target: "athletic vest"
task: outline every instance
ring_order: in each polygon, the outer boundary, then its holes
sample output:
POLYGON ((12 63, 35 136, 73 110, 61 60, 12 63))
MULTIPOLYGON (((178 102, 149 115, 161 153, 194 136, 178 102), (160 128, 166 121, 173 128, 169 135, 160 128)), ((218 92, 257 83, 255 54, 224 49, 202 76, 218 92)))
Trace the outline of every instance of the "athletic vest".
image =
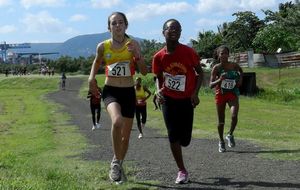
POLYGON ((112 44, 110 39, 104 41, 104 57, 103 59, 106 65, 105 66, 105 72, 106 76, 117 77, 126 77, 131 76, 135 74, 135 66, 133 60, 133 55, 132 53, 128 51, 126 44, 132 40, 130 39, 125 40, 127 41, 122 48, 118 49, 113 49, 111 48, 112 44))
POLYGON ((141 89, 137 89, 136 87, 135 91, 136 89, 136 99, 142 99, 146 97, 145 91, 142 85, 140 88, 141 89))
POLYGON ((221 83, 219 87, 221 91, 222 95, 223 94, 227 92, 232 92, 236 94, 238 96, 240 94, 239 89, 236 85, 237 82, 239 81, 240 75, 238 72, 234 70, 226 71, 222 68, 220 68, 219 72, 219 76, 224 73, 226 72, 225 78, 221 83))
POLYGON ((141 86, 140 89, 135 88, 136 96, 136 105, 146 105, 146 102, 142 102, 141 99, 142 101, 145 97, 146 99, 146 94, 143 86, 141 86))

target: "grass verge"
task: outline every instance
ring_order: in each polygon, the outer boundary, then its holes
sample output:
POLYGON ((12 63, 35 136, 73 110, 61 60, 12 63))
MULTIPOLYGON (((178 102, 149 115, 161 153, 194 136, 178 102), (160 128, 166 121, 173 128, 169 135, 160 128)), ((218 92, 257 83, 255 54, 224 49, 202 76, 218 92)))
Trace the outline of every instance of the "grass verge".
MULTIPOLYGON (((61 107, 56 104, 47 102, 45 94, 58 90, 59 77, 29 76, 23 77, 0 77, 0 171, 0 189, 72 189, 152 189, 143 185, 135 183, 127 183, 121 186, 113 185, 109 182, 107 174, 109 164, 105 162, 83 160, 81 156, 83 152, 87 150, 89 145, 86 143, 86 139, 80 134, 77 127, 68 124, 69 116, 61 112, 61 107)), ((134 169, 127 167, 127 172, 133 172, 134 169)), ((158 182, 152 182, 153 184, 158 182)))

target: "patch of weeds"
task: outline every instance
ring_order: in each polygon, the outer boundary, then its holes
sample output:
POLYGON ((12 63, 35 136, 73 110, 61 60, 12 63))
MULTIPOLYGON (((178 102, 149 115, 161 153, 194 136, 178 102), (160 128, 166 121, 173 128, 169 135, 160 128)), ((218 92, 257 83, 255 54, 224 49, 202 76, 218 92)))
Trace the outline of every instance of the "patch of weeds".
POLYGON ((300 89, 296 88, 290 89, 285 89, 279 88, 281 89, 274 89, 276 90, 270 89, 259 89, 259 91, 256 97, 258 98, 272 102, 283 103, 290 103, 294 101, 295 100, 300 98, 300 89))
POLYGON ((16 162, 16 156, 10 152, 6 151, 8 152, 3 152, 1 153, 0 151, 0 170, 1 168, 5 169, 12 168, 16 162))

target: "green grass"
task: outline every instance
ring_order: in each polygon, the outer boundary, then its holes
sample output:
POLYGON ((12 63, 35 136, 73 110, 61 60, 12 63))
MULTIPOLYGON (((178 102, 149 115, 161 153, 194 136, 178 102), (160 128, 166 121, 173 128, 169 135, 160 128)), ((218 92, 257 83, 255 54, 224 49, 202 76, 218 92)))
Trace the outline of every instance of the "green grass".
MULTIPOLYGON (((89 147, 87 143, 87 139, 80 134, 77 126, 68 125, 69 116, 61 111, 61 106, 47 101, 45 94, 52 92, 58 89, 59 77, 29 76, 25 77, 10 77, 8 78, 0 77, 0 173, 0 189, 85 189, 152 189, 143 185, 135 183, 137 181, 129 178, 132 183, 125 184, 121 186, 113 185, 109 182, 107 174, 109 168, 109 163, 101 161, 89 161, 83 160, 81 156, 89 147)), ((126 165, 126 170, 129 174, 135 172, 135 169, 129 165, 126 165)), ((156 184, 159 182, 146 182, 156 184)))
MULTIPOLYGON (((300 126, 299 122, 300 108, 300 95, 299 90, 300 68, 294 69, 281 69, 279 81, 277 69, 261 68, 255 68, 251 69, 245 68, 244 72, 255 72, 257 84, 261 92, 256 96, 252 97, 240 96, 240 103, 239 120, 235 133, 236 139, 245 139, 257 144, 263 148, 259 156, 272 159, 295 160, 300 160, 300 126)), ((217 139, 217 115, 214 100, 213 90, 203 87, 200 93, 200 104, 195 111, 193 135, 196 138, 210 138, 217 139)), ((163 120, 160 112, 156 111, 152 111, 154 107, 153 103, 149 103, 148 113, 149 117, 148 125, 159 129, 166 136, 166 130, 163 124, 163 120)), ((230 113, 228 108, 226 111, 225 132, 229 130, 230 120, 230 113)), ((147 76, 146 81, 150 81, 151 76, 147 76)))

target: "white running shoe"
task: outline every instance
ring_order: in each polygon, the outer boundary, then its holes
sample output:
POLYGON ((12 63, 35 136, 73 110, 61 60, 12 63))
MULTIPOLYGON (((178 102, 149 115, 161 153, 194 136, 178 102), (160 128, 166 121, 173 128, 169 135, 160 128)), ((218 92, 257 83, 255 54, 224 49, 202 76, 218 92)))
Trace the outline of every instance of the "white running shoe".
POLYGON ((177 177, 175 183, 178 184, 185 184, 189 182, 188 173, 187 171, 179 171, 177 175, 177 177))
POLYGON ((92 131, 93 131, 97 128, 96 127, 94 124, 92 127, 92 131))
POLYGON ((229 135, 229 133, 226 137, 226 138, 228 142, 228 146, 232 148, 235 147, 235 143, 234 136, 233 135, 229 135))
POLYGON ((141 132, 138 137, 139 139, 143 138, 143 134, 141 132))
POLYGON ((102 125, 100 123, 96 123, 96 125, 97 129, 102 128, 102 125))
POLYGON ((225 142, 220 141, 219 144, 219 152, 222 153, 226 151, 225 144, 225 142))

